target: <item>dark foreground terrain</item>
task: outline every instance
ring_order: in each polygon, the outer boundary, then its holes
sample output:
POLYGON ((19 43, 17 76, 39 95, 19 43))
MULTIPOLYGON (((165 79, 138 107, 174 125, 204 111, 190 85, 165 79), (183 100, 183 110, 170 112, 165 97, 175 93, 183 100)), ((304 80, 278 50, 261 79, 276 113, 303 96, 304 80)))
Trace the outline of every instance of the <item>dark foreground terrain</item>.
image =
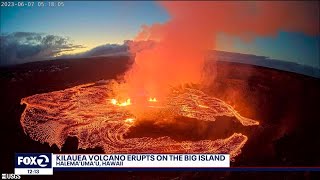
MULTIPOLYGON (((237 167, 267 166, 269 167, 288 166, 302 167, 309 166, 320 166, 320 142, 319 138, 320 116, 319 112, 320 92, 320 80, 302 75, 267 68, 228 62, 217 62, 217 73, 212 84, 204 87, 204 91, 227 102, 240 112, 243 116, 258 120, 261 125, 249 127, 240 127, 228 118, 222 118, 213 123, 207 124, 196 122, 190 118, 184 125, 185 129, 177 129, 171 124, 161 129, 152 127, 152 124, 139 124, 128 136, 141 136, 139 129, 149 128, 151 133, 142 135, 156 136, 160 132, 170 136, 170 131, 174 131, 181 135, 171 135, 175 139, 184 139, 195 140, 205 138, 207 134, 215 134, 217 138, 226 138, 234 131, 244 133, 249 139, 243 148, 241 153, 231 165, 237 167), (198 128, 206 129, 200 133, 191 131, 198 128)), ((24 133, 20 124, 20 117, 25 107, 20 104, 21 98, 36 94, 60 90, 78 85, 103 79, 112 79, 126 71, 131 61, 126 57, 103 57, 87 59, 71 60, 60 60, 31 63, 4 68, 0 68, 0 75, 1 91, 0 95, 1 123, 1 173, 12 173, 14 166, 14 152, 92 153, 103 153, 100 147, 85 150, 77 148, 77 138, 69 138, 63 147, 61 151, 55 146, 49 147, 49 145, 33 141, 24 133)), ((210 178, 237 179, 239 175, 244 178, 255 178, 262 174, 242 172, 138 172, 55 172, 53 176, 49 176, 45 178, 60 178, 85 179, 89 177, 96 178, 101 177, 123 179, 206 179, 210 178)), ((294 172, 289 174, 281 172, 276 175, 275 179, 312 179, 314 174, 306 172, 302 173, 294 172)), ((263 177, 269 180, 274 174, 264 172, 263 177)))

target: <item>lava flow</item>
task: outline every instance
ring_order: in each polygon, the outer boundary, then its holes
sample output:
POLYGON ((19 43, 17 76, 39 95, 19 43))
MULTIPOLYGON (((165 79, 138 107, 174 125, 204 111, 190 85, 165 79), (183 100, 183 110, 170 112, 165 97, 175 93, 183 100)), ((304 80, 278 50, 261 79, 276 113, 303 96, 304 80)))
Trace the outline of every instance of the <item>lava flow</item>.
MULTIPOLYGON (((79 140, 79 148, 87 148, 102 147, 105 153, 229 153, 232 159, 238 155, 247 140, 247 136, 240 133, 235 133, 226 139, 210 140, 188 141, 177 141, 167 136, 155 138, 148 137, 130 138, 125 138, 125 136, 135 124, 140 117, 136 117, 130 108, 135 106, 134 98, 119 102, 108 95, 110 88, 110 82, 100 83, 87 84, 63 90, 30 96, 22 99, 20 104, 26 104, 26 108, 21 117, 21 123, 25 133, 29 135, 31 139, 42 142, 46 142, 51 145, 56 144, 60 149, 68 136, 76 136, 79 140)), ((158 105, 159 101, 155 98, 146 99, 149 105, 145 107, 152 110, 145 113, 150 113, 155 117, 168 119, 183 116, 205 121, 215 121, 216 117, 221 116, 235 117, 243 126, 258 125, 260 122, 243 117, 229 105, 218 99, 209 96, 199 90, 187 88, 179 90, 173 90, 169 97, 158 105), (150 103, 156 105, 151 107, 150 103)))
POLYGON ((121 103, 120 103, 115 99, 111 99, 111 103, 115 105, 122 106, 127 106, 131 104, 131 101, 132 100, 128 99, 125 101, 121 103))

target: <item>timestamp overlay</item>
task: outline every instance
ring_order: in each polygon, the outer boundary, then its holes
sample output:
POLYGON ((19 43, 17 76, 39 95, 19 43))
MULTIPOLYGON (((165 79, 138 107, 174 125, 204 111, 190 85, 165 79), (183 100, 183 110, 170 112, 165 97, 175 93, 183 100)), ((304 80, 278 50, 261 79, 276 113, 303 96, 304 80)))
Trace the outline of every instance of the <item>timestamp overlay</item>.
POLYGON ((67 2, 61 1, 2 1, 1 4, 1 8, 10 7, 64 7, 66 3, 67 2))

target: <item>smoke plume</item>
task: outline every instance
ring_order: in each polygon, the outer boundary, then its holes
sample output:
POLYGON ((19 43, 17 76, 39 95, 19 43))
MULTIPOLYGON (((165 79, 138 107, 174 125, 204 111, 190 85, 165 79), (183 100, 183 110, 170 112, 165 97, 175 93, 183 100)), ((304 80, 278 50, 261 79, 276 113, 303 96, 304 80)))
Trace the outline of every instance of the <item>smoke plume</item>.
POLYGON ((125 79, 129 89, 129 94, 134 95, 143 93, 152 96, 158 97, 168 90, 170 86, 174 86, 189 83, 200 83, 203 79, 202 74, 205 62, 204 60, 206 50, 215 48, 215 43, 216 33, 222 32, 224 33, 238 36, 245 40, 250 40, 257 36, 271 36, 280 31, 296 31, 303 32, 307 34, 315 35, 319 33, 319 2, 216 2, 169 2, 167 1, 158 3, 166 9, 170 16, 170 20, 163 24, 154 24, 150 26, 144 25, 135 39, 137 41, 145 41, 152 40, 158 42, 152 48, 146 49, 136 54, 135 62, 131 70, 126 73, 125 79))

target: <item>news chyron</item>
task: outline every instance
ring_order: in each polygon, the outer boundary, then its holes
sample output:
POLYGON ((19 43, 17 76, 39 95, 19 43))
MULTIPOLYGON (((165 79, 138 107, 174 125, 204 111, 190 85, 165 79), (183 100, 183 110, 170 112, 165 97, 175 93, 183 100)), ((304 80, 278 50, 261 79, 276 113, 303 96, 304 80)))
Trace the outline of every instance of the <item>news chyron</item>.
POLYGON ((15 163, 14 174, 2 174, 2 179, 19 179, 24 175, 53 175, 54 171, 81 171, 88 170, 101 171, 126 170, 142 169, 146 168, 161 169, 171 169, 192 168, 196 169, 203 168, 230 168, 230 154, 62 154, 40 153, 15 153, 15 163))

